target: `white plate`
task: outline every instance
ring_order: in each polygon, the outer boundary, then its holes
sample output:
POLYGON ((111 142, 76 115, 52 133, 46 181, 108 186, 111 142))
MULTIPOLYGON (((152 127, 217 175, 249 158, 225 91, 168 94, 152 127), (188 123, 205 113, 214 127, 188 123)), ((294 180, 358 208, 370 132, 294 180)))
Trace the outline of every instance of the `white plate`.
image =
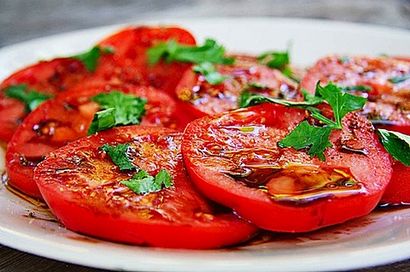
MULTIPOLYGON (((110 243, 82 236, 69 231, 52 221, 53 217, 40 206, 26 202, 2 187, 0 191, 0 243, 20 250, 63 261, 100 268, 128 270, 152 271, 317 271, 351 269, 397 261, 410 257, 410 209, 390 211, 377 211, 366 217, 340 226, 304 235, 274 235, 265 237, 265 242, 231 249, 199 251, 157 249, 110 243)), ((166 23, 177 24, 189 29, 199 38, 214 37, 233 51, 256 53, 269 49, 283 49, 292 41, 292 57, 297 64, 307 65, 313 63, 315 59, 330 53, 365 54, 377 55, 384 53, 395 55, 410 55, 410 31, 362 25, 325 21, 255 18, 229 19, 225 17, 193 20, 165 20, 155 23, 166 23)), ((119 27, 115 26, 70 33, 39 39, 0 49, 0 80, 16 69, 42 58, 75 53, 89 47, 95 42, 119 27)))

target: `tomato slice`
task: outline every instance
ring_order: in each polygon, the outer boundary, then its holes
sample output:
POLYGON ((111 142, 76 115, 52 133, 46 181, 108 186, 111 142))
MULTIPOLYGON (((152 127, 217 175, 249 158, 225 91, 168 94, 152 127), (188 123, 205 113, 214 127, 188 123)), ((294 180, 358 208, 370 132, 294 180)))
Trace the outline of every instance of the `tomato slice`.
POLYGON ((240 55, 235 57, 235 64, 231 65, 218 65, 216 70, 226 78, 223 83, 216 85, 212 85, 206 81, 204 76, 196 73, 191 70, 186 71, 180 82, 176 88, 178 98, 186 103, 181 104, 185 110, 198 118, 207 115, 211 115, 231 110, 237 109, 240 95, 242 91, 247 90, 258 93, 277 98, 293 99, 300 98, 297 89, 297 84, 293 81, 286 77, 278 70, 271 69, 263 65, 259 65, 255 57, 240 55))
POLYGON ((180 153, 181 134, 168 129, 138 126, 129 126, 110 130, 76 141, 51 153, 35 170, 35 179, 47 203, 57 218, 70 230, 109 240, 140 245, 145 245, 161 247, 202 249, 221 247, 247 240, 255 231, 255 227, 228 212, 222 212, 205 200, 193 187, 187 176, 180 153), (153 175, 164 169, 170 173, 174 185, 158 192, 141 195, 137 195, 120 182, 133 176, 131 172, 122 172, 100 148, 104 143, 113 144, 128 143, 134 151, 130 156, 133 164, 153 175))
MULTIPOLYGON (((67 58, 60 58, 50 61, 43 61, 23 69, 15 73, 2 82, 0 86, 0 90, 4 90, 11 85, 26 84, 30 89, 34 89, 39 92, 54 95, 71 87, 84 79, 88 73, 82 63, 78 60, 67 58)), ((18 100, 6 97, 3 92, 0 95, 0 140, 7 142, 9 141, 15 130, 27 114, 24 105, 18 100)))
MULTIPOLYGON (((395 83, 391 81, 392 79, 410 75, 410 63, 408 58, 393 58, 347 57, 330 56, 319 60, 308 72, 301 83, 301 87, 313 93, 315 89, 316 82, 320 80, 323 83, 331 81, 343 86, 348 86, 363 85, 368 86, 372 89, 367 93, 355 93, 358 95, 362 95, 368 98, 368 103, 364 106, 363 114, 370 119, 371 119, 376 128, 383 128, 399 132, 410 135, 410 79, 395 83)), ((382 199, 382 204, 396 205, 403 203, 410 203, 410 187, 409 183, 410 179, 410 168, 405 166, 399 162, 394 162, 392 179, 382 199)))
POLYGON ((107 84, 118 84, 125 83, 137 85, 149 85, 157 87, 166 91, 174 96, 174 90, 183 73, 191 65, 178 63, 168 64, 162 63, 152 66, 147 65, 146 50, 157 42, 170 39, 174 39, 182 43, 195 44, 195 40, 189 32, 180 28, 152 27, 139 27, 126 29, 106 39, 99 44, 102 48, 109 47, 113 48, 113 53, 101 53, 95 72, 91 72, 87 70, 81 61, 71 58, 59 58, 48 61, 42 61, 21 70, 13 74, 0 85, 1 92, 0 97, 0 140, 8 142, 16 129, 27 114, 24 109, 24 105, 20 101, 5 97, 3 91, 9 86, 19 84, 25 84, 30 88, 42 93, 56 95, 65 92, 70 92, 71 88, 79 84, 91 85, 100 82, 107 82, 107 84))
POLYGON ((192 64, 176 62, 170 63, 160 62, 154 65, 148 65, 146 50, 162 41, 173 40, 183 44, 192 45, 196 44, 195 38, 186 30, 175 27, 151 27, 143 26, 141 27, 125 29, 105 39, 99 43, 102 46, 109 46, 113 47, 119 56, 116 65, 122 68, 122 73, 129 74, 129 78, 136 72, 139 79, 154 87, 164 91, 175 97, 175 88, 180 80, 184 72, 191 67, 192 64))
POLYGON ((27 194, 40 199, 41 195, 33 179, 33 169, 50 152, 76 139, 86 136, 94 115, 99 108, 97 103, 91 101, 91 97, 99 93, 116 90, 142 97, 147 99, 146 112, 140 124, 151 126, 160 126, 179 129, 185 129, 186 122, 179 112, 173 99, 166 94, 151 87, 137 87, 133 85, 109 86, 105 84, 76 88, 70 93, 45 102, 28 115, 9 142, 6 154, 6 164, 9 177, 9 184, 27 194))
POLYGON ((199 189, 210 199, 234 209, 240 215, 263 229, 284 232, 305 232, 340 223, 370 213, 377 204, 391 176, 391 165, 389 156, 377 139, 370 123, 364 118, 356 114, 349 114, 343 120, 343 130, 332 132, 330 140, 334 146, 325 151, 326 162, 308 156, 306 152, 288 148, 280 148, 276 145, 299 123, 307 117, 304 111, 271 104, 262 104, 250 108, 233 111, 213 117, 204 117, 191 122, 186 129, 182 145, 182 152, 188 172, 199 189))

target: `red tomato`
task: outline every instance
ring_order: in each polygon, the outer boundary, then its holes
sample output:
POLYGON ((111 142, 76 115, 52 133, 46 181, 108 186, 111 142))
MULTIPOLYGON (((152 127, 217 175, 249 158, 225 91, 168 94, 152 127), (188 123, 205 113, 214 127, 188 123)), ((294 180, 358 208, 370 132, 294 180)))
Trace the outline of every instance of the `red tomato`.
MULTIPOLYGON (((386 58, 352 57, 344 58, 332 56, 319 60, 308 72, 301 83, 301 87, 313 93, 317 81, 324 83, 331 81, 343 86, 365 85, 373 89, 368 93, 361 94, 368 98, 368 103, 364 106, 363 114, 370 119, 371 119, 376 128, 383 128, 396 131, 410 135, 410 79, 397 83, 393 83, 388 80, 397 76, 410 75, 410 62, 406 62, 404 57, 399 59, 401 60, 386 58)), ((410 187, 409 183, 410 179, 410 168, 405 166, 399 162, 394 162, 392 179, 382 199, 382 203, 394 205, 402 203, 410 203, 410 187)))
POLYGON ((133 75, 135 70, 139 79, 154 87, 164 91, 175 97, 175 88, 185 71, 191 67, 191 64, 174 62, 170 63, 159 62, 157 65, 149 65, 147 61, 147 49, 159 43, 159 42, 173 39, 180 43, 190 45, 195 45, 195 38, 187 31, 183 29, 174 27, 138 27, 123 30, 103 40, 99 44, 103 46, 111 46, 115 49, 116 54, 120 56, 116 65, 120 67, 126 73, 133 75))
POLYGON ((343 130, 333 131, 330 140, 333 146, 325 151, 326 162, 311 157, 304 151, 297 151, 292 148, 280 148, 276 145, 300 122, 307 117, 304 111, 271 104, 263 104, 257 106, 230 112, 214 117, 204 117, 191 122, 186 129, 182 145, 182 151, 188 172, 199 189, 210 199, 234 209, 241 216, 249 220, 256 225, 267 230, 285 232, 305 232, 340 223, 370 213, 378 202, 391 176, 391 165, 389 156, 378 141, 369 122, 356 114, 349 114, 343 120, 343 130))
MULTIPOLYGON (((0 84, 0 90, 5 90, 8 86, 22 84, 26 84, 30 89, 34 89, 39 92, 54 95, 71 87, 84 79, 88 73, 80 61, 67 58, 61 58, 50 61, 43 61, 16 72, 0 84)), ((0 140, 5 141, 9 141, 15 130, 27 114, 23 103, 15 99, 9 98, 2 93, 0 95, 0 140)))
POLYGON ((181 134, 168 129, 149 127, 129 126, 110 130, 76 141, 51 153, 35 170, 35 179, 47 203, 57 218, 70 230, 109 240, 140 245, 176 248, 191 248, 196 249, 215 248, 237 243, 248 239, 255 231, 255 227, 239 219, 231 213, 221 212, 205 200, 192 186, 186 174, 180 152, 181 134), (158 192, 141 195, 136 194, 120 182, 129 179, 134 173, 120 171, 100 148, 105 143, 111 144, 128 143, 135 152, 131 155, 133 164, 153 175, 164 169, 169 172, 173 180, 173 186, 158 192))
MULTIPOLYGON (((109 46, 113 49, 114 53, 101 53, 96 69, 92 72, 86 70, 81 61, 71 58, 59 58, 49 61, 43 61, 16 72, 4 81, 0 86, 0 90, 4 91, 6 87, 18 84, 25 84, 30 88, 42 93, 56 95, 62 92, 70 92, 70 89, 78 84, 85 85, 91 85, 97 82, 107 82, 107 84, 118 84, 127 83, 137 85, 149 85, 158 87, 173 95, 175 87, 183 73, 191 65, 176 63, 172 64, 160 63, 152 67, 147 64, 146 50, 160 40, 174 39, 182 43, 195 44, 195 40, 190 33, 182 29, 159 27, 150 28, 146 27, 138 27, 124 30, 108 38, 100 43, 102 48, 109 46)), ((20 101, 5 97, 3 92, 0 96, 0 140, 8 142, 16 129, 27 114, 23 105, 20 101)))
POLYGON ((219 113, 239 108, 238 107, 238 102, 241 92, 247 89, 251 91, 278 98, 294 99, 299 98, 297 90, 297 84, 285 76, 278 70, 271 69, 263 65, 258 64, 257 60, 253 57, 247 56, 235 56, 236 60, 234 65, 218 65, 217 71, 228 78, 223 83, 216 85, 211 85, 206 81, 204 76, 196 73, 191 70, 186 71, 180 82, 176 88, 177 96, 181 100, 186 102, 180 105, 184 106, 185 110, 197 117, 219 113), (258 85, 263 88, 249 86, 251 85, 258 85))
POLYGON ((41 198, 41 194, 33 180, 33 171, 35 166, 50 152, 76 139, 86 136, 94 115, 99 108, 97 103, 91 101, 91 97, 99 93, 117 90, 143 97, 147 99, 146 112, 141 122, 142 125, 155 126, 160 126, 179 129, 184 129, 186 124, 181 115, 177 110, 175 102, 167 95, 151 87, 137 87, 132 85, 110 86, 103 84, 90 87, 81 87, 73 89, 71 93, 57 97, 42 104, 32 112, 28 116, 18 128, 8 145, 6 156, 6 164, 9 177, 9 184, 27 194, 37 198, 41 198))

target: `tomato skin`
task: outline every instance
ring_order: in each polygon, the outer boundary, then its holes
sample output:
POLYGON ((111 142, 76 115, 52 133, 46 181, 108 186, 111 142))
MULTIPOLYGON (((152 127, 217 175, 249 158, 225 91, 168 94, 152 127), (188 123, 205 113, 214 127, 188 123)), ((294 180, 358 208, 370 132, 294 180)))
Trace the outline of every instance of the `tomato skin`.
POLYGON ((168 129, 138 126, 116 128, 81 139, 51 153, 35 170, 35 179, 47 203, 55 215, 68 229, 96 237, 118 242, 159 247, 203 249, 221 247, 248 239, 255 231, 255 227, 229 213, 219 214, 214 213, 215 209, 195 191, 187 177, 182 160, 179 145, 182 135, 168 129), (107 156, 100 156, 98 149, 104 143, 114 144, 130 142, 138 144, 145 153, 144 144, 154 149, 161 148, 160 153, 148 153, 142 158, 135 157, 134 163, 147 169, 148 165, 153 165, 157 168, 167 169, 173 177, 174 186, 156 193, 138 196, 116 180, 128 177, 115 167, 107 156), (62 167, 66 169, 73 167, 72 172, 56 173, 62 167), (73 156, 81 162, 73 162, 73 156), (149 209, 145 215, 144 209, 149 209), (93 174, 98 171, 98 175, 93 174))
MULTIPOLYGON (((355 132, 360 142, 365 145, 370 155, 351 154, 341 151, 339 142, 341 135, 340 131, 332 132, 331 141, 335 147, 325 150, 326 162, 322 162, 316 159, 311 159, 306 153, 289 148, 281 149, 276 152, 276 141, 284 137, 289 130, 305 118, 303 111, 292 109, 287 109, 281 106, 269 104, 263 104, 258 106, 212 117, 204 117, 191 122, 186 129, 182 146, 182 152, 189 175, 201 191, 209 198, 233 209, 241 216, 249 220, 257 226, 267 230, 285 232, 305 232, 344 222, 351 219, 365 215, 371 212, 377 204, 391 176, 391 168, 389 156, 381 146, 367 121, 357 115, 352 115, 343 121, 346 130, 348 126, 356 124, 355 132), (348 168, 356 180, 362 183, 367 191, 356 194, 318 199, 305 203, 286 204, 272 200, 266 193, 258 189, 248 187, 221 172, 231 166, 236 167, 233 160, 219 157, 216 161, 217 155, 203 155, 221 148, 226 154, 233 154, 256 147, 260 150, 273 150, 272 156, 278 156, 277 161, 263 155, 249 155, 260 164, 278 163, 283 164, 295 162, 329 167, 348 168), (254 125, 260 128, 252 136, 242 133, 238 137, 230 131, 225 133, 226 127, 245 127, 254 125), (219 139, 217 144, 211 139, 219 139), (208 144, 210 149, 206 151, 208 144)), ((246 164, 246 159, 238 159, 241 163, 246 164)))
POLYGON ((213 85, 207 82, 203 76, 191 70, 187 70, 176 88, 176 93, 184 108, 193 115, 198 118, 208 115, 216 114, 238 108, 238 103, 241 92, 247 89, 250 91, 266 95, 277 98, 279 97, 294 100, 302 97, 297 90, 297 84, 285 76, 278 70, 272 69, 258 63, 255 57, 243 55, 235 55, 235 63, 232 65, 217 65, 217 71, 222 75, 227 77, 222 84, 213 85), (266 86, 265 88, 248 87, 250 83, 266 86))
POLYGON ((31 196, 41 199, 41 195, 33 179, 33 169, 48 153, 76 139, 86 136, 94 115, 98 108, 97 104, 89 100, 99 93, 118 90, 145 98, 149 101, 146 106, 147 111, 140 124, 148 126, 162 126, 181 130, 185 128, 187 122, 177 108, 177 106, 171 97, 151 87, 136 87, 132 85, 109 86, 103 83, 90 86, 75 88, 69 94, 62 94, 55 99, 47 101, 31 112, 16 131, 8 145, 6 155, 6 165, 10 181, 10 185, 31 196))

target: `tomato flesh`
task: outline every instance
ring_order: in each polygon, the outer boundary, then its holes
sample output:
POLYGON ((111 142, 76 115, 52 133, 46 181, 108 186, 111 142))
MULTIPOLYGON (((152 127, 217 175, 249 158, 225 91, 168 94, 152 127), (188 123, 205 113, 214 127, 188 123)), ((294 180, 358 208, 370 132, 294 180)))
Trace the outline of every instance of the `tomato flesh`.
POLYGON ((186 124, 183 114, 179 112, 173 99, 166 94, 151 87, 136 87, 132 85, 109 86, 104 83, 91 86, 74 88, 71 93, 59 96, 55 99, 47 101, 28 115, 16 131, 8 145, 6 156, 6 163, 10 185, 31 196, 41 199, 41 195, 33 179, 33 169, 50 152, 76 139, 86 136, 94 115, 99 109, 98 105, 90 99, 99 93, 109 92, 113 90, 117 90, 147 99, 146 112, 141 121, 141 125, 152 126, 159 126, 182 130, 186 124))
POLYGON ((304 150, 298 151, 292 148, 278 148, 277 143, 287 135, 296 125, 307 117, 304 111, 271 104, 261 105, 234 111, 213 117, 204 117, 191 122, 185 130, 182 151, 188 172, 199 189, 210 199, 234 209, 239 215, 249 220, 256 225, 267 230, 285 232, 305 232, 340 223, 368 214, 377 204, 391 176, 391 165, 389 156, 379 143, 369 122, 358 114, 349 114, 343 120, 343 131, 332 131, 330 140, 334 146, 325 151, 326 162, 310 157, 304 150))
POLYGON ((70 89, 78 85, 91 85, 102 82, 115 85, 122 84, 145 85, 153 86, 165 91, 174 96, 174 89, 185 70, 189 68, 190 64, 174 63, 170 64, 162 63, 152 66, 148 65, 146 53, 147 49, 160 41, 171 39, 187 44, 195 44, 195 40, 189 32, 180 28, 168 27, 137 27, 126 29, 109 37, 98 44, 103 48, 108 47, 113 48, 113 53, 102 53, 98 60, 96 70, 91 72, 87 70, 81 61, 71 58, 59 58, 48 61, 42 61, 16 72, 6 79, 0 86, 1 93, 0 98, 0 140, 8 142, 16 129, 27 114, 22 103, 17 100, 6 97, 3 91, 11 85, 24 84, 38 92, 49 94, 54 96, 63 93, 71 92, 70 89))
MULTIPOLYGON (((371 87, 371 91, 363 93, 357 92, 355 94, 367 97, 368 101, 364 108, 363 113, 367 118, 371 119, 376 128, 382 128, 399 132, 410 135, 410 80, 408 79, 398 83, 394 83, 389 80, 395 77, 410 75, 410 63, 408 58, 387 58, 353 57, 343 58, 339 56, 331 56, 319 60, 307 73, 301 83, 301 87, 314 94, 316 82, 320 80, 323 83, 330 81, 342 86, 348 86, 363 85, 371 87)), ((396 161, 393 164, 393 173, 392 178, 381 201, 385 205, 394 205, 410 203, 410 174, 409 176, 410 168, 396 161)))
POLYGON ((200 249, 221 247, 247 240, 255 231, 255 227, 228 212, 218 212, 218 208, 207 202, 193 187, 186 174, 180 152, 181 134, 168 129, 138 126, 129 126, 110 130, 73 142, 64 147, 53 152, 35 169, 35 179, 47 203, 57 218, 70 230, 113 241, 142 245, 176 248, 189 248, 200 249), (154 193, 137 195, 120 182, 131 177, 133 173, 121 171, 112 162, 108 155, 99 149, 105 143, 112 144, 128 143, 133 151, 129 156, 133 164, 153 175, 164 169, 169 172, 173 180, 173 186, 154 193))
POLYGON ((235 64, 231 65, 217 65, 217 71, 226 78, 223 83, 215 85, 210 84, 206 81, 204 76, 196 73, 191 70, 186 71, 180 82, 176 88, 178 98, 185 103, 182 104, 188 112, 197 117, 201 117, 207 115, 211 115, 231 110, 237 109, 240 93, 246 89, 250 91, 277 98, 294 99, 300 98, 297 89, 297 84, 282 74, 279 70, 271 69, 263 65, 258 64, 257 60, 253 57, 240 55, 235 57, 235 64))

